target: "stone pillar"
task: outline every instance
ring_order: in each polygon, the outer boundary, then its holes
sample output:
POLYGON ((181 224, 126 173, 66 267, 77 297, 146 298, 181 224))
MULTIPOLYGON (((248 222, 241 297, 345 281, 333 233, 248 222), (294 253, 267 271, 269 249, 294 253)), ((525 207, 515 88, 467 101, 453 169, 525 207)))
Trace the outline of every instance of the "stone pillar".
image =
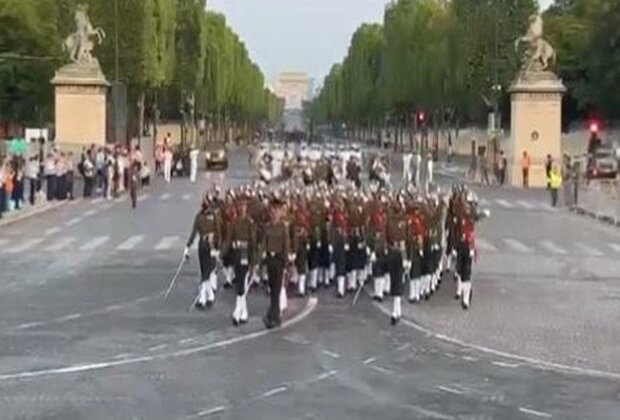
POLYGON ((561 162, 561 136, 562 96, 566 89, 562 83, 552 72, 532 72, 521 74, 508 90, 511 95, 511 140, 508 153, 508 176, 510 184, 514 186, 522 186, 521 156, 525 150, 529 154, 531 163, 529 175, 529 187, 541 187, 546 186, 545 160, 549 153, 556 162, 561 162))
POLYGON ((70 149, 77 149, 91 144, 104 145, 106 140, 106 97, 109 84, 102 73, 96 59, 92 64, 86 65, 70 64, 59 69, 51 82, 55 87, 55 141, 62 147, 70 149))

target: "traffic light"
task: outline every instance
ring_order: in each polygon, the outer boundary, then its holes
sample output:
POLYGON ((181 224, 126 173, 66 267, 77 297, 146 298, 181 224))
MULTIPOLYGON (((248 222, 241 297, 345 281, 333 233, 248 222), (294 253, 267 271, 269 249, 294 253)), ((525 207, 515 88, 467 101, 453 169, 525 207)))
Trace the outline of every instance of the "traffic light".
POLYGON ((422 124, 425 122, 426 118, 425 112, 423 111, 419 111, 418 114, 418 121, 421 125, 422 124))
POLYGON ((589 126, 590 133, 595 135, 598 134, 599 130, 599 123, 596 121, 592 121, 589 126))

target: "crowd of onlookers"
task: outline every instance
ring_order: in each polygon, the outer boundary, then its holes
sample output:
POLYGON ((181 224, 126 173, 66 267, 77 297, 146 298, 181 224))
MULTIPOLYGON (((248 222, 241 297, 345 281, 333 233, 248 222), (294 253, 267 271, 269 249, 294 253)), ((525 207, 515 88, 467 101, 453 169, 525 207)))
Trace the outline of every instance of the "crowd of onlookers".
POLYGON ((46 153, 40 152, 27 156, 14 156, 0 157, 0 218, 4 213, 21 210, 26 202, 31 205, 59 200, 73 200, 76 196, 76 181, 82 181, 82 196, 86 198, 96 196, 112 199, 127 190, 133 175, 141 180, 141 185, 148 185, 150 181, 150 169, 142 154, 139 146, 130 149, 120 146, 97 147, 92 145, 83 149, 77 162, 73 153, 61 151, 56 147, 46 153))

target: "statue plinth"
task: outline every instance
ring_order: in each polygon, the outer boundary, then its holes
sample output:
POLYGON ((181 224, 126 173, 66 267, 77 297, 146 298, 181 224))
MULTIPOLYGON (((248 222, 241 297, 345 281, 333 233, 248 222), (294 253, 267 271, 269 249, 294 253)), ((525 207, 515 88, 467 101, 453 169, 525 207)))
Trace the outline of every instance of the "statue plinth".
POLYGON ((74 63, 66 65, 58 70, 51 82, 55 87, 55 119, 56 143, 72 147, 92 144, 101 145, 105 144, 106 136, 106 98, 107 90, 110 85, 102 72, 98 61, 94 59, 86 64, 80 64, 74 63))
POLYGON ((521 164, 522 153, 526 150, 530 158, 529 183, 530 187, 542 187, 547 185, 547 179, 545 169, 546 156, 551 155, 554 160, 561 161, 561 136, 562 96, 567 91, 561 80, 554 73, 547 71, 537 71, 535 72, 522 72, 513 83, 508 91, 511 95, 511 141, 508 156, 510 160, 509 169, 509 179, 511 184, 520 187, 523 183, 521 164))

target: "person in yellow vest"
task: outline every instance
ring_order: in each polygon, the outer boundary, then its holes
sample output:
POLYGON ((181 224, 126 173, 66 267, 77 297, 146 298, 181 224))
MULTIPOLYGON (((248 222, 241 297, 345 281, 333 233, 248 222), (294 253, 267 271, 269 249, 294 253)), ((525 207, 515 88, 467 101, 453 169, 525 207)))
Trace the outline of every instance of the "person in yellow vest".
POLYGON ((562 184, 562 175, 559 166, 556 164, 554 164, 550 172, 548 181, 550 188, 551 197, 551 201, 552 207, 556 207, 558 199, 558 192, 562 184))

